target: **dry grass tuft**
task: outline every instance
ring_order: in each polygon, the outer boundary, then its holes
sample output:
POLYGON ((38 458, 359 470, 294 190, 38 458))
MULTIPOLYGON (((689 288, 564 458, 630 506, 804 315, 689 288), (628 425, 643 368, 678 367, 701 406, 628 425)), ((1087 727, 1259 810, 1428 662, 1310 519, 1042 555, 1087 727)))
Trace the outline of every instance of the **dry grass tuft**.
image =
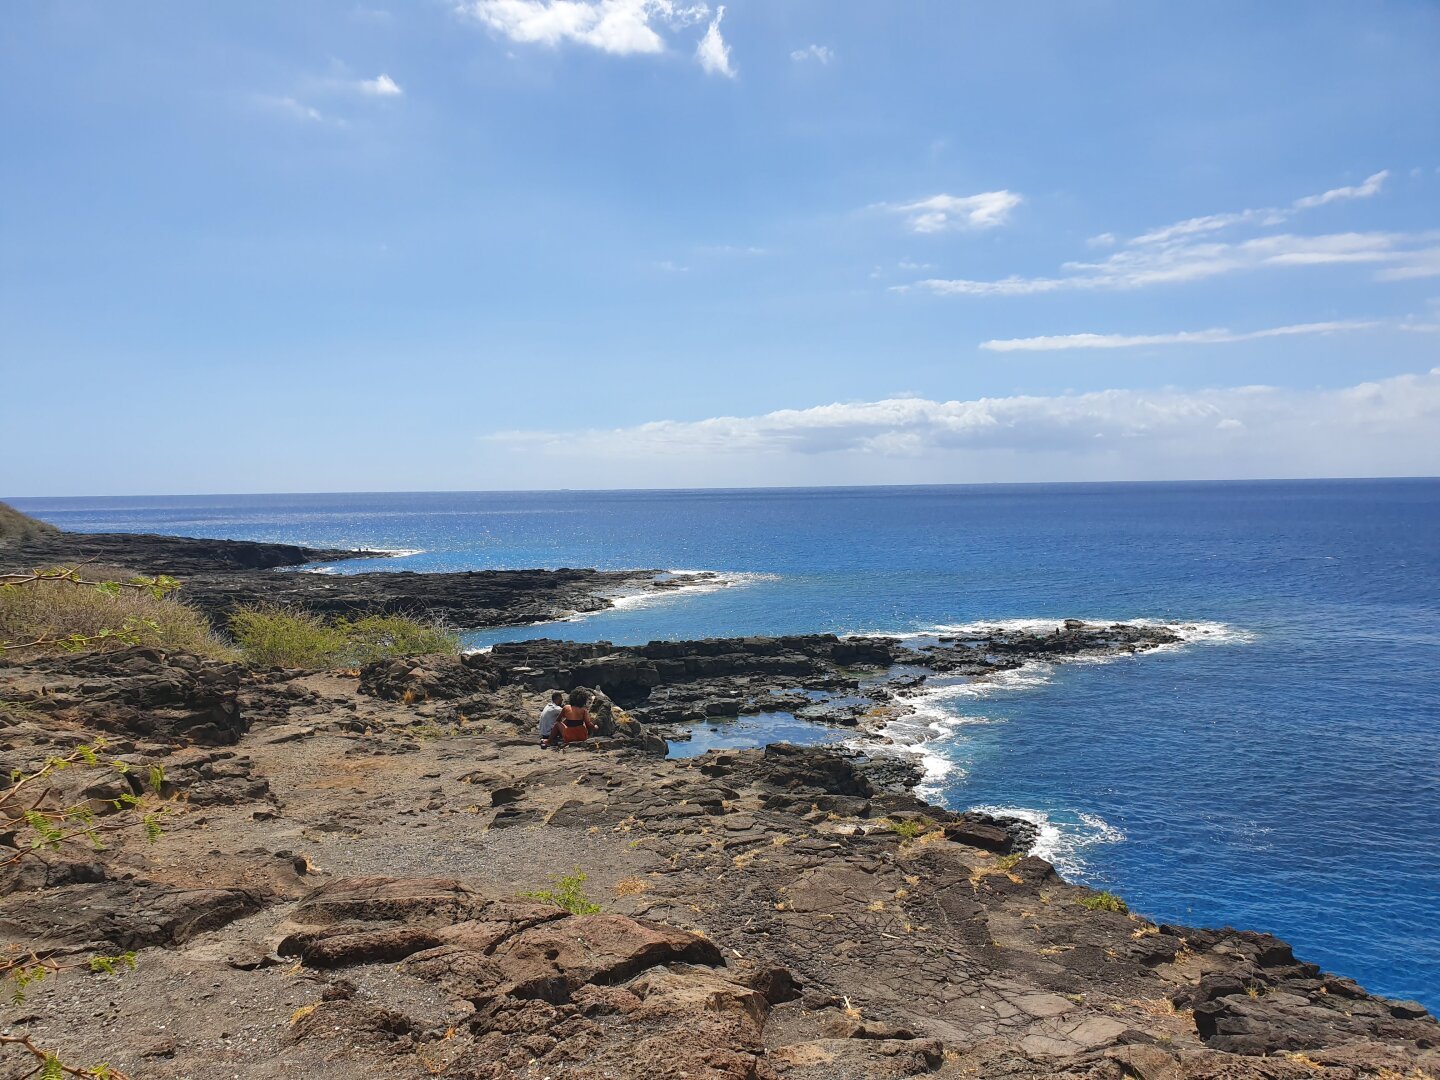
POLYGON ((67 639, 92 639, 77 647, 104 649, 138 645, 220 659, 235 659, 235 653, 216 638, 205 617, 174 597, 157 597, 144 590, 126 588, 111 592, 84 583, 59 579, 47 579, 0 587, 0 642, 22 645, 39 639, 48 643, 32 647, 7 650, 7 655, 21 658, 75 649, 77 644, 66 644, 67 639), (113 635, 99 640, 98 635, 108 630, 113 635))
POLYGON ((617 896, 623 897, 643 894, 650 889, 650 884, 641 878, 636 877, 624 878, 616 884, 615 889, 617 896))
POLYGON ((29 516, 4 503, 0 503, 0 540, 24 540, 54 534, 61 531, 54 526, 29 516))

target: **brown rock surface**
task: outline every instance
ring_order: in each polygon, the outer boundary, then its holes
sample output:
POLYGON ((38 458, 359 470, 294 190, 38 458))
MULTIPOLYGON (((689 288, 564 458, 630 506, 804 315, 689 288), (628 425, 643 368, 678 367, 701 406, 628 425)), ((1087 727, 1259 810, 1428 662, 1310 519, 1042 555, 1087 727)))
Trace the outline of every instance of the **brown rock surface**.
MULTIPOLYGON (((461 669, 484 677, 449 696, 402 705, 342 674, 241 678, 234 698, 253 725, 232 749, 188 745, 180 727, 145 726, 158 706, 116 657, 116 671, 94 664, 100 700, 10 722, 0 733, 7 763, 25 764, 101 730, 119 731, 114 754, 165 766, 165 834, 155 846, 124 832, 105 850, 50 853, 0 885, 0 943, 51 951, 62 965, 136 948, 137 968, 106 977, 73 970, 31 989, 24 1004, 0 1010, 0 1023, 81 1062, 107 1060, 136 1077, 352 1078, 648 1077, 799 1080, 921 1076, 1035 1078, 1418 1080, 1440 1070, 1440 1026, 1411 1003, 1385 1001, 1295 958, 1286 944, 1265 934, 1168 926, 1080 905, 1090 891, 1062 881, 1044 860, 999 855, 1021 840, 1007 825, 951 813, 886 786, 873 761, 787 746, 669 761, 615 738, 559 754, 536 747, 527 728, 540 697, 482 665, 461 669), (527 896, 562 879, 603 911, 578 915, 527 896), (890 827, 898 820, 921 823, 913 838, 890 827)), ((669 659, 701 666, 753 647, 668 644, 669 659)), ((0 698, 20 682, 63 674, 39 667, 0 669, 0 698)), ((0 1048, 0 1076, 20 1065, 0 1048)))

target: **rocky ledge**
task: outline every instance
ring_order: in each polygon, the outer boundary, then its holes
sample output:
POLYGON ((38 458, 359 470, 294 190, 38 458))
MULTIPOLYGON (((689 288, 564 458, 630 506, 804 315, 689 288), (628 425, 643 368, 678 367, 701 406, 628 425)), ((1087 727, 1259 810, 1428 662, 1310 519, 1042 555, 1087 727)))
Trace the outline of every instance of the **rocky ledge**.
MULTIPOLYGON (((562 672, 647 701, 708 680, 744 680, 745 694, 836 679, 903 678, 928 654, 931 677, 957 663, 1005 663, 1007 646, 935 642, 931 653, 887 638, 862 643, 821 637, 662 644, 587 656, 544 642, 453 662, 373 666, 357 678, 340 673, 257 672, 139 649, 0 667, 0 767, 22 769, 103 732, 125 775, 66 770, 42 796, 56 806, 84 799, 106 820, 110 801, 162 768, 165 833, 154 846, 124 831, 103 851, 77 846, 27 855, 0 874, 0 946, 34 951, 69 969, 0 1011, 0 1033, 23 1034, 81 1064, 106 1060, 137 1078, 646 1078, 709 1080, 838 1080, 905 1076, 1177 1080, 1233 1078, 1414 1080, 1440 1075, 1440 1026, 1416 1003, 1385 1000, 1295 957, 1288 945, 1264 933, 1158 924, 1127 911, 1112 897, 1061 880, 1014 822, 930 806, 905 789, 885 759, 780 745, 671 761, 654 731, 607 697, 598 704, 604 735, 564 753, 539 749, 531 732, 541 682, 562 672), (135 969, 90 973, 87 958, 135 950, 135 969)), ((22 1075, 36 1063, 15 1046, 0 1047, 0 1075, 22 1075)), ((1129 632, 1101 628, 1121 648, 1129 632)))
POLYGON ((593 688, 646 724, 668 725, 667 738, 685 738, 690 721, 781 712, 806 720, 841 726, 878 728, 911 710, 909 702, 935 680, 982 679, 1032 663, 1130 655, 1183 642, 1182 632, 1167 626, 1086 623, 1071 619, 1046 632, 980 628, 968 635, 908 640, 882 636, 840 637, 831 634, 652 642, 634 647, 544 639, 495 645, 490 651, 453 658, 381 662, 362 671, 362 690, 382 697, 455 701, 452 711, 465 712, 492 704, 493 693, 514 685, 530 690, 593 688))
POLYGON ((531 624, 609 609, 620 595, 673 590, 718 581, 719 575, 704 572, 673 576, 657 570, 610 571, 562 568, 419 573, 401 571, 348 574, 278 573, 199 574, 186 579, 181 597, 220 622, 238 605, 263 602, 293 605, 327 616, 355 617, 373 614, 407 614, 435 618, 462 629, 531 624))
POLYGON ((355 550, 318 549, 285 544, 126 533, 80 533, 55 530, 0 538, 0 570, 50 565, 68 565, 89 560, 151 576, 161 574, 181 577, 202 573, 225 573, 298 566, 310 563, 377 557, 377 553, 355 550))
POLYGON ((330 617, 402 614, 433 618, 462 630, 537 623, 609 609, 622 594, 667 592, 721 581, 720 575, 707 572, 673 574, 658 570, 531 569, 428 573, 397 571, 327 574, 274 572, 346 560, 386 558, 387 552, 321 549, 282 544, 123 533, 76 533, 37 528, 0 537, 0 572, 92 562, 109 573, 164 574, 183 580, 179 597, 208 615, 219 626, 237 606, 259 603, 294 605, 330 617))

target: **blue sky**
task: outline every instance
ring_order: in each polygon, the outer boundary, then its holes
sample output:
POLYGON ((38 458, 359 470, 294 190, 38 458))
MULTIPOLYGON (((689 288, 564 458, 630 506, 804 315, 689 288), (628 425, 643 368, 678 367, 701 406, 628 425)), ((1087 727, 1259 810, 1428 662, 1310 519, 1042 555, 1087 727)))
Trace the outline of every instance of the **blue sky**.
POLYGON ((1012 481, 1440 473, 1440 8, 1428 0, 1383 3, 984 3, 814 0, 513 0, 211 3, 58 0, 10 6, 0 47, 5 165, 0 171, 0 365, 11 388, 7 444, 45 451, 0 465, 0 495, 1012 481))

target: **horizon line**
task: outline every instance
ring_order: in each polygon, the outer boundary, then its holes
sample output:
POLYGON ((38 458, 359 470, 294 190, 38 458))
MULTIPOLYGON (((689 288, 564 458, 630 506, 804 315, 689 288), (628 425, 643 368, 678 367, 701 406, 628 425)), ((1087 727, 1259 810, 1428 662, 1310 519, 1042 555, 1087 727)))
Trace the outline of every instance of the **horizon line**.
POLYGON ((927 488, 1138 486, 1218 484, 1257 484, 1440 480, 1440 476, 1429 474, 1393 474, 1353 476, 1144 479, 1106 480, 961 481, 957 482, 902 484, 894 483, 737 486, 709 485, 686 487, 631 487, 609 488, 592 487, 481 489, 390 489, 198 492, 0 496, 0 502, 113 499, 256 498, 284 496, 324 496, 345 495, 368 496, 403 495, 638 494, 664 494, 668 493, 896 490, 927 488))

